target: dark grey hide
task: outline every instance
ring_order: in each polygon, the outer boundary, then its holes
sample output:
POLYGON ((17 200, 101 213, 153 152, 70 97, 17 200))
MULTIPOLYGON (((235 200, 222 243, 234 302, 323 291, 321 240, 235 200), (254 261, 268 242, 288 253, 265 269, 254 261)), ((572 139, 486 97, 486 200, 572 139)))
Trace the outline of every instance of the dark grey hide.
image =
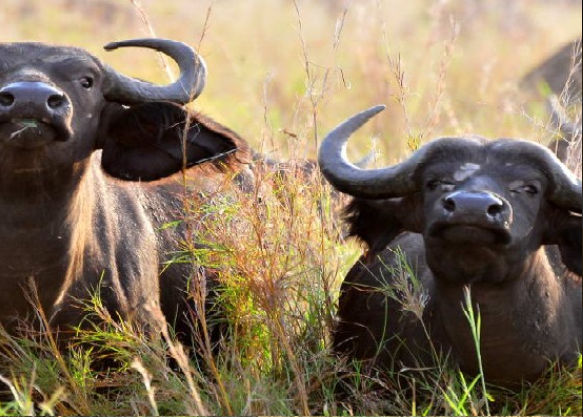
POLYGON ((526 74, 521 81, 521 85, 525 88, 534 91, 544 91, 546 96, 549 93, 560 96, 568 103, 581 103, 582 95, 582 40, 580 37, 566 44, 526 74))
POLYGON ((582 89, 582 50, 581 37, 564 46, 530 71, 521 81, 521 86, 527 90, 542 93, 546 100, 547 106, 551 114, 551 125, 557 129, 558 136, 549 144, 549 148, 555 152, 559 158, 563 162, 577 174, 581 176, 581 111, 582 89), (570 120, 567 114, 576 115, 574 119, 570 120))
POLYGON ((193 277, 193 265, 174 265, 161 272, 163 263, 170 259, 184 237, 184 230, 159 229, 167 223, 181 218, 182 188, 176 180, 166 179, 184 168, 208 161, 215 170, 193 169, 191 174, 202 184, 210 181, 230 160, 228 156, 245 144, 234 133, 197 114, 190 113, 182 106, 200 94, 204 85, 205 65, 191 48, 181 43, 157 39, 145 39, 108 45, 108 49, 124 46, 136 46, 159 50, 176 60, 182 71, 179 80, 167 86, 158 86, 123 76, 83 49, 37 43, 0 43, 0 323, 12 332, 18 320, 34 316, 34 309, 27 297, 31 284, 37 288, 40 304, 54 329, 64 332, 82 321, 84 314, 79 301, 88 299, 89 294, 99 291, 104 305, 114 317, 131 320, 146 330, 156 330, 151 311, 160 305, 167 318, 172 321, 186 311, 185 296, 187 281, 193 277))
POLYGON ((399 165, 376 170, 360 170, 344 158, 343 150, 350 135, 382 108, 378 107, 364 112, 348 120, 327 136, 322 145, 319 159, 323 175, 338 189, 357 198, 347 207, 347 218, 352 234, 366 243, 368 251, 347 275, 341 289, 338 324, 334 336, 334 346, 337 351, 391 372, 434 365, 436 355, 450 355, 463 371, 475 375, 478 371, 477 357, 468 321, 463 312, 464 288, 470 289, 472 303, 482 319, 481 352, 487 381, 509 385, 537 379, 555 361, 569 365, 578 359, 582 340, 582 297, 581 274, 582 263, 581 182, 547 149, 531 142, 506 139, 490 141, 480 138, 444 138, 428 143, 399 165), (408 292, 416 294, 412 303, 408 301, 408 292), (416 279, 411 276, 406 265, 411 267, 416 279))

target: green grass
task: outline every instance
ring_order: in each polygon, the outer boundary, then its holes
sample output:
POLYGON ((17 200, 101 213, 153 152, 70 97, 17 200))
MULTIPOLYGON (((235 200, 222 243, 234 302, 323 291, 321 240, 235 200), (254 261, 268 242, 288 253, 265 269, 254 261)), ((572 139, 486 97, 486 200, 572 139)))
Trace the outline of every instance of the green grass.
MULTIPOLYGON (((193 106, 242 134, 255 148, 280 159, 313 158, 322 136, 344 118, 372 105, 385 103, 389 108, 361 130, 351 142, 350 157, 355 161, 375 149, 377 165, 393 162, 435 136, 475 133, 490 137, 521 137, 546 144, 553 136, 541 99, 519 90, 518 79, 553 50, 581 33, 581 7, 562 3, 517 0, 510 14, 507 1, 493 0, 474 13, 463 0, 441 1, 355 0, 347 11, 325 8, 316 1, 266 0, 144 0, 134 5, 128 0, 0 0, 0 24, 4 41, 35 40, 83 46, 126 74, 163 83, 169 78, 154 53, 136 50, 105 53, 101 46, 113 40, 146 36, 153 30, 158 36, 183 40, 200 49, 209 66, 208 87, 193 106)), ((219 268, 225 288, 221 295, 231 339, 217 358, 204 351, 200 363, 191 362, 167 332, 161 339, 147 340, 128 325, 120 325, 106 315, 95 296, 88 308, 108 325, 82 334, 83 344, 61 356, 50 338, 42 335, 18 340, 2 335, 0 353, 9 365, 0 371, 11 392, 0 406, 1 415, 176 415, 181 414, 344 415, 367 414, 435 415, 486 414, 515 415, 581 415, 581 367, 569 371, 553 367, 541 382, 512 393, 467 378, 446 363, 437 371, 407 379, 407 388, 365 372, 360 365, 339 360, 330 355, 330 337, 341 280, 363 250, 354 242, 338 242, 337 207, 318 183, 290 177, 288 185, 268 176, 258 178, 262 195, 242 195, 231 190, 228 198, 192 198, 188 217, 209 249, 194 249, 188 242, 173 256, 177 262, 200 262, 219 268), (120 366, 100 373, 92 369, 92 363, 106 357, 115 360, 120 366), (272 192, 274 185, 286 195, 285 201, 272 192), (349 395, 336 395, 349 382, 349 395)), ((478 342, 478 314, 474 312, 475 337, 478 342)))

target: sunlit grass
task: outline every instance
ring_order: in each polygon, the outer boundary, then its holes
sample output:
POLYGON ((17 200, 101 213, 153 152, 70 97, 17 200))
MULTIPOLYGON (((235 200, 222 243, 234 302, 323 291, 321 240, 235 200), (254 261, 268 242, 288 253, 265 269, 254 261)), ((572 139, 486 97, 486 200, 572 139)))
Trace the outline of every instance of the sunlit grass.
MULTIPOLYGON (((101 47, 112 40, 148 36, 154 31, 158 36, 182 40, 200 49, 209 66, 208 88, 193 106, 242 134, 257 149, 281 160, 312 158, 323 135, 346 117, 374 104, 387 103, 388 109, 361 130, 351 142, 350 156, 354 161, 375 149, 377 166, 397 160, 435 136, 475 133, 490 137, 522 137, 546 144, 553 136, 543 101, 518 89, 520 77, 553 50, 581 33, 581 7, 574 4, 526 0, 477 2, 443 1, 354 0, 346 12, 343 7, 328 8, 316 1, 258 0, 142 0, 133 4, 130 0, 1 0, 0 19, 3 41, 38 40, 84 47, 127 74, 163 83, 169 78, 157 55, 133 49, 106 54, 101 47), (486 3, 476 10, 469 3, 486 3)), ((42 415, 314 414, 331 415, 377 414, 428 415, 488 414, 521 415, 536 414, 581 415, 581 366, 575 371, 553 369, 538 383, 513 393, 483 385, 445 364, 437 371, 406 379, 408 386, 400 386, 332 356, 329 349, 340 282, 362 252, 358 244, 339 239, 338 205, 330 199, 326 185, 293 175, 283 180, 267 172, 257 176, 257 194, 228 189, 224 194, 190 198, 187 218, 205 249, 186 242, 171 255, 175 262, 190 262, 218 270, 223 287, 219 297, 226 319, 226 338, 219 356, 213 356, 204 337, 197 346, 200 360, 192 362, 168 332, 155 341, 106 315, 97 295, 86 308, 108 325, 81 332, 81 344, 61 355, 51 339, 41 335, 17 340, 2 335, 2 375, 9 388, 0 405, 1 415, 37 414, 42 415), (98 362, 106 357, 118 366, 99 371, 98 362)))

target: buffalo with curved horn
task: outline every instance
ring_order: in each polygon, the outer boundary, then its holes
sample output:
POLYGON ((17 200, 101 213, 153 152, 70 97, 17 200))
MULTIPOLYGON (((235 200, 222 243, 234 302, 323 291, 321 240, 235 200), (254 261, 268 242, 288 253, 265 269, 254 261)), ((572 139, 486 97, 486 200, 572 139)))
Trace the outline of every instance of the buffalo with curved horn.
POLYGON ((205 85, 206 68, 203 60, 187 44, 163 39, 140 39, 109 44, 107 50, 131 46, 160 51, 176 61, 180 69, 179 79, 165 86, 144 82, 119 73, 83 49, 39 43, 0 43, 0 324, 12 332, 20 320, 36 315, 27 292, 31 285, 37 288, 38 300, 52 327, 63 332, 82 323, 86 314, 83 302, 98 289, 104 307, 115 317, 131 320, 145 329, 156 330, 160 324, 154 312, 160 307, 169 321, 176 323, 178 332, 189 333, 191 326, 181 319, 193 311, 185 301, 189 280, 204 293, 213 287, 213 272, 184 263, 168 263, 187 236, 183 226, 173 229, 162 226, 181 217, 184 189, 178 181, 164 179, 189 167, 206 162, 211 169, 188 171, 202 192, 222 180, 214 178, 222 170, 236 164, 229 155, 246 148, 245 142, 230 130, 182 106, 200 95, 205 85))
POLYGON ((354 358, 369 361, 375 366, 391 371, 434 364, 440 353, 450 353, 463 371, 475 374, 479 369, 478 358, 464 306, 468 289, 474 307, 480 312, 482 325, 480 352, 486 378, 492 382, 509 385, 538 378, 554 360, 571 365, 578 357, 582 341, 582 199, 581 182, 548 149, 528 141, 504 139, 489 142, 482 138, 442 138, 428 143, 403 162, 383 169, 363 170, 351 164, 345 157, 345 148, 350 135, 385 107, 379 106, 358 114, 340 125, 324 139, 319 154, 321 172, 336 189, 355 197, 347 209, 347 218, 352 234, 367 243, 368 251, 347 275, 341 289, 338 324, 334 337, 335 349, 354 358), (411 307, 407 292, 413 288, 421 310, 411 307), (411 267, 415 276, 408 276, 405 264, 411 267))

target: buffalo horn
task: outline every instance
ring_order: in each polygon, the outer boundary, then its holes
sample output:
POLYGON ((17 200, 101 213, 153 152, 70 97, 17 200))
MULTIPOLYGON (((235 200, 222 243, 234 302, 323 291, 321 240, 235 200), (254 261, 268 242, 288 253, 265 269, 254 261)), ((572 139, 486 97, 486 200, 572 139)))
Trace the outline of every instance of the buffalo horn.
MULTIPOLYGON (((318 157, 321 171, 325 178, 338 190, 358 198, 377 199, 384 199, 400 197, 419 191, 421 186, 417 177, 417 169, 433 157, 437 153, 466 146, 471 143, 475 144, 480 143, 478 140, 445 138, 438 141, 431 142, 418 150, 409 158, 402 163, 382 169, 364 170, 349 162, 346 157, 346 145, 350 135, 363 125, 372 117, 384 109, 384 106, 376 106, 360 113, 346 120, 326 136, 321 145, 318 157)), ((582 183, 549 149, 531 142, 520 140, 510 140, 494 145, 501 154, 516 154, 521 159, 541 168, 550 181, 549 200, 559 206, 578 213, 582 212, 582 183)))
POLYGON ((206 66, 204 60, 189 46, 183 43, 165 39, 147 38, 108 43, 104 48, 109 51, 122 47, 138 47, 154 49, 169 56, 178 64, 180 71, 180 76, 174 83, 164 86, 160 86, 128 77, 107 66, 105 68, 105 84, 104 96, 109 100, 125 104, 135 104, 148 101, 168 101, 183 104, 190 102, 199 96, 204 88, 206 76, 206 66))
POLYGON ((437 148, 451 146, 452 139, 446 139, 436 143, 431 143, 421 148, 409 158, 401 163, 393 166, 380 169, 364 170, 346 159, 346 145, 350 135, 363 125, 373 116, 384 110, 385 106, 380 105, 373 107, 354 116, 339 125, 325 137, 320 147, 318 158, 321 171, 325 178, 338 190, 355 197, 371 199, 383 199, 401 197, 418 191, 420 186, 415 174, 418 168, 437 148))
POLYGON ((554 153, 547 148, 538 144, 529 141, 521 140, 512 140, 502 144, 499 152, 507 154, 513 154, 520 155, 520 159, 540 168, 542 172, 546 175, 550 183, 548 194, 548 200, 560 207, 579 213, 582 211, 582 184, 581 179, 577 178, 557 157, 554 153))

